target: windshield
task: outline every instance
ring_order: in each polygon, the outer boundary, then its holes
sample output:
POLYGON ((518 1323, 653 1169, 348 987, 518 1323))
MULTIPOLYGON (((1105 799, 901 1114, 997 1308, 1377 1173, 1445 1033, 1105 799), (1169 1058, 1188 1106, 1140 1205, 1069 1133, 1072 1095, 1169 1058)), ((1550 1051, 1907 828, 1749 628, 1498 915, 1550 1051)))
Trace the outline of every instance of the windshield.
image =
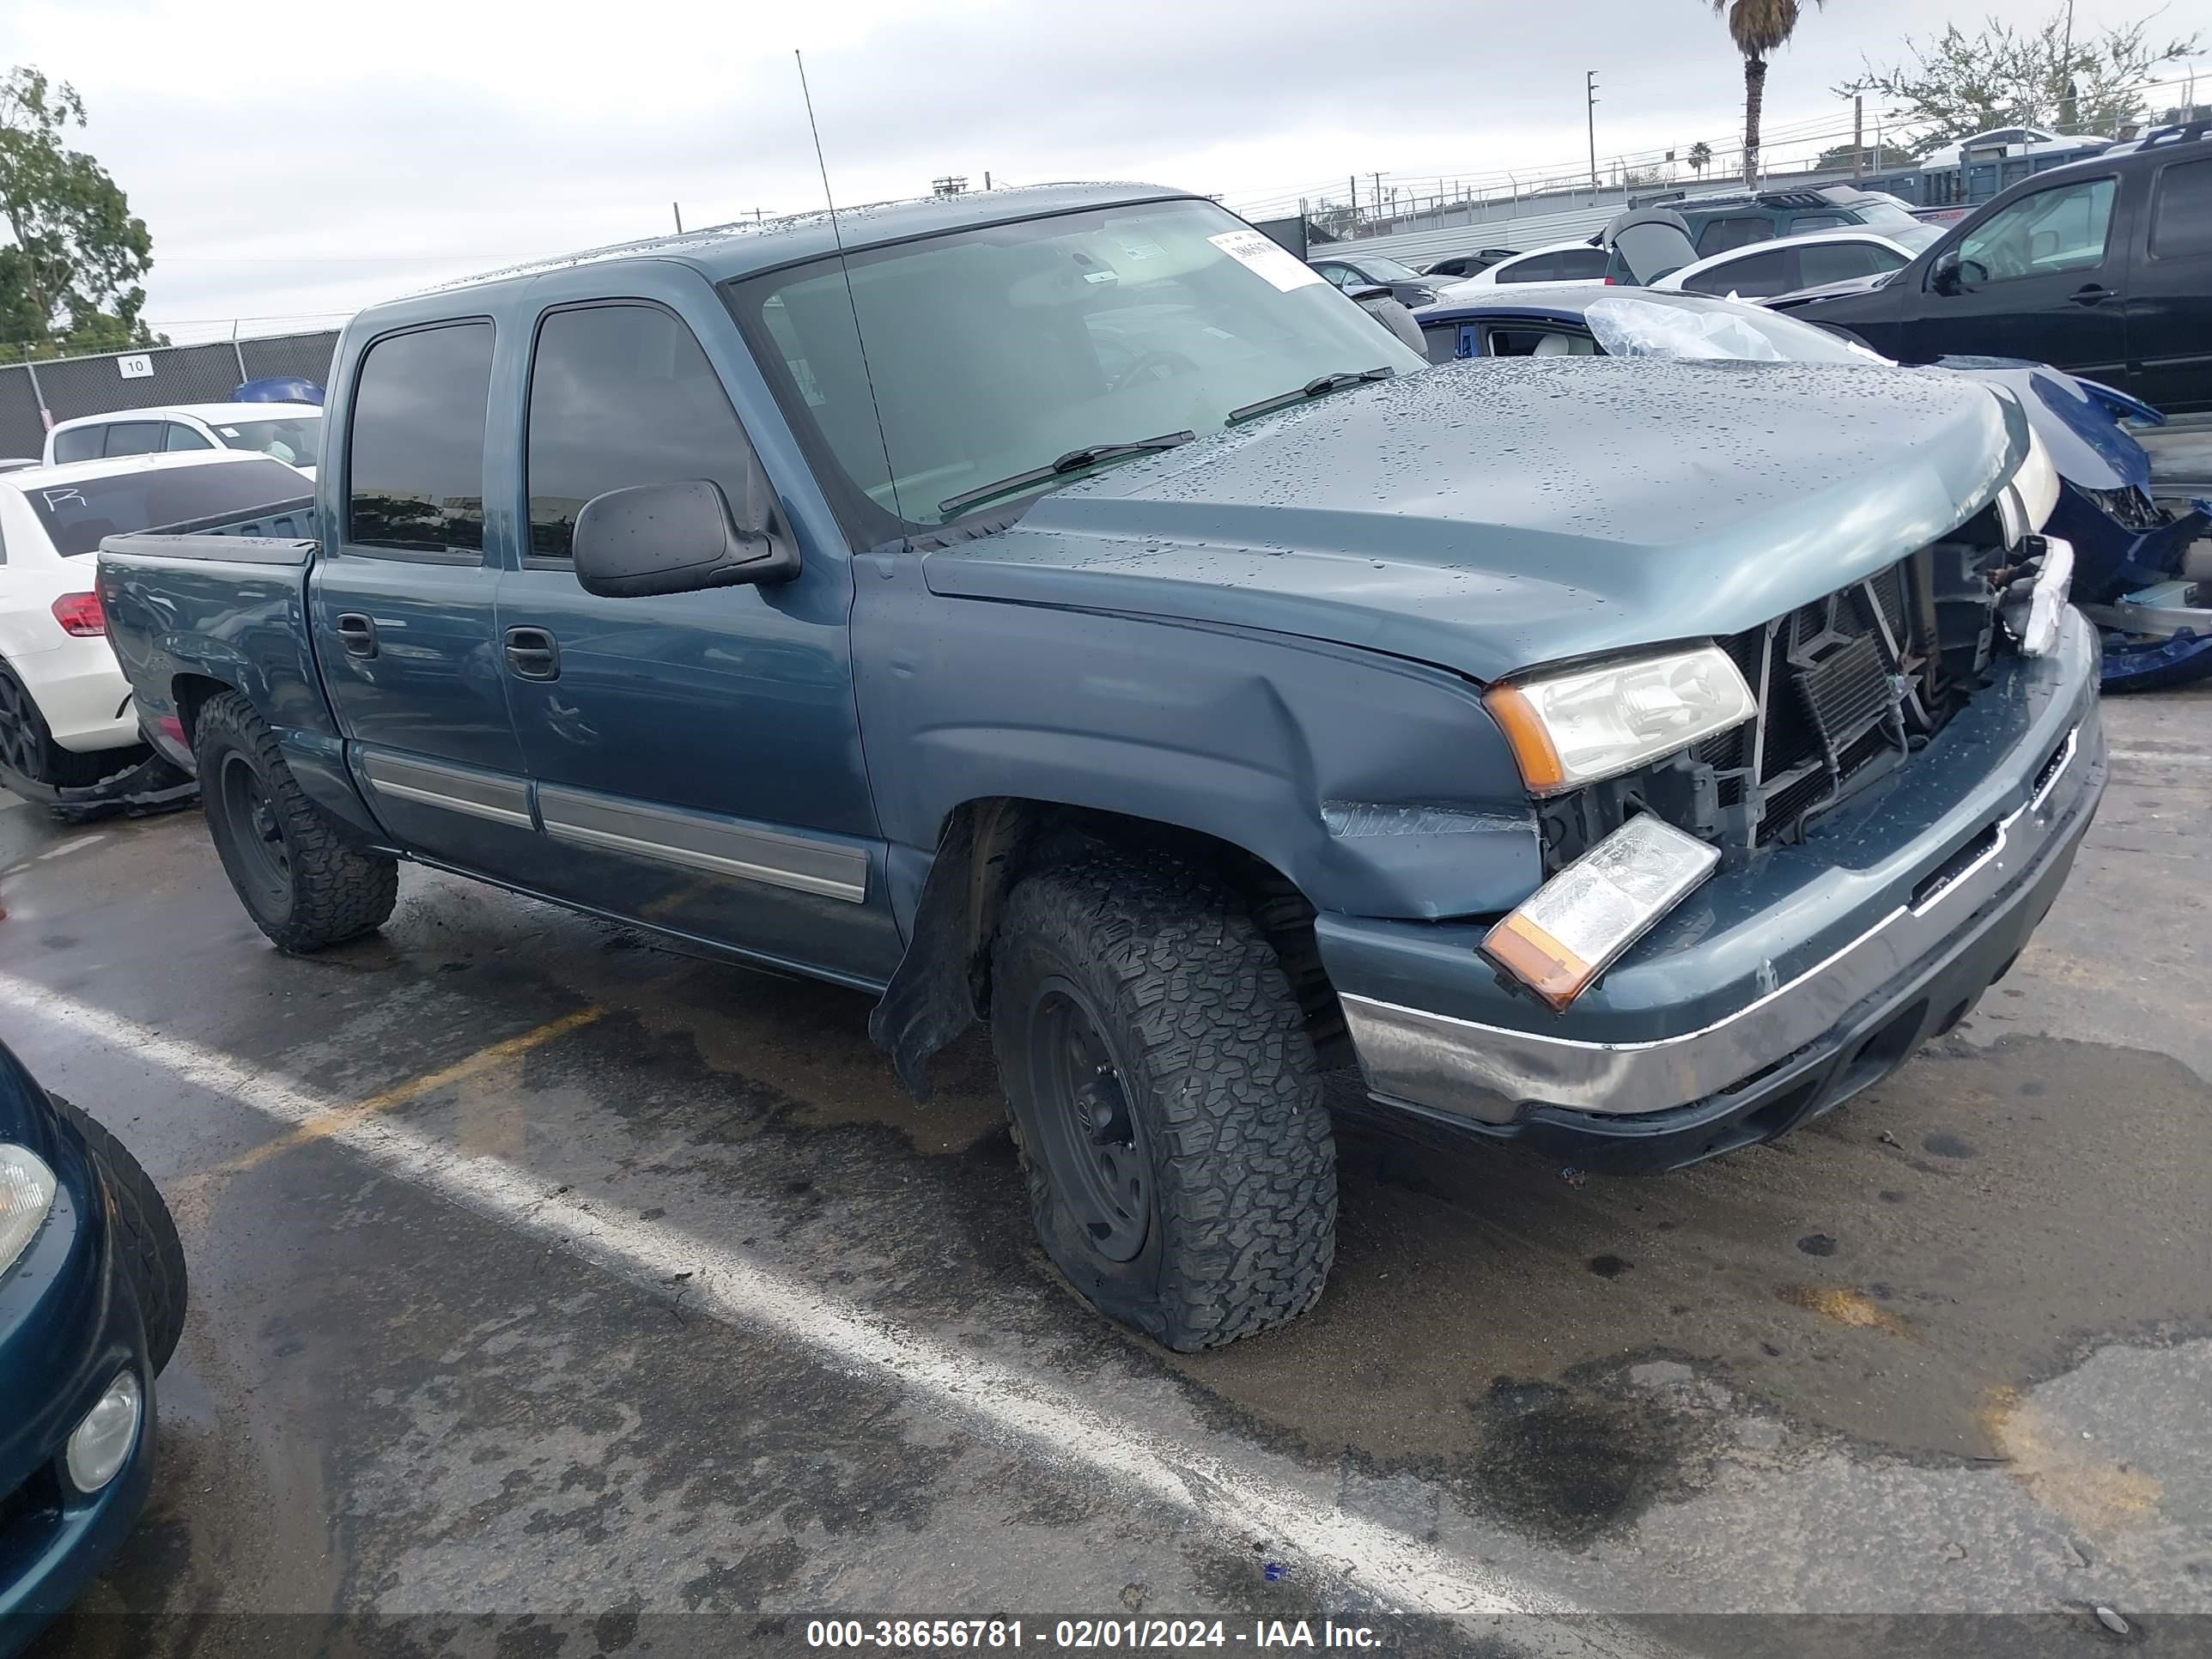
POLYGON ((1852 205, 1860 222, 1869 227, 1889 230, 1920 225, 1920 222, 1905 208, 1892 201, 1857 202, 1852 205))
POLYGON ((245 518, 260 508, 302 498, 309 488, 299 474, 270 462, 215 462, 195 465, 142 469, 67 483, 26 487, 24 491, 58 553, 69 558, 95 552, 102 538, 226 515, 245 518))
POLYGON ((1403 283, 1421 281, 1420 274, 1396 260, 1369 255, 1361 257, 1358 266, 1375 283, 1403 283))
POLYGON ((256 451, 296 466, 312 466, 317 463, 322 421, 319 415, 262 420, 236 421, 212 423, 212 428, 224 445, 230 449, 256 451))
POLYGON ((1334 375, 1419 370, 1425 361, 1283 248, 1211 203, 1185 199, 1109 207, 963 231, 850 254, 851 289, 834 258, 733 283, 737 313, 819 471, 844 483, 837 501, 849 532, 874 542, 974 512, 1000 510, 1018 496, 1085 475, 1090 465, 1073 465, 1023 491, 963 497, 1076 455, 1183 433, 1218 433, 1236 412, 1334 375), (855 318, 868 357, 856 349, 855 318))
POLYGON ((1584 318, 1598 343, 1608 356, 1668 359, 1887 365, 1888 360, 1829 331, 1757 307, 1695 295, 1605 295, 1587 304, 1584 318))

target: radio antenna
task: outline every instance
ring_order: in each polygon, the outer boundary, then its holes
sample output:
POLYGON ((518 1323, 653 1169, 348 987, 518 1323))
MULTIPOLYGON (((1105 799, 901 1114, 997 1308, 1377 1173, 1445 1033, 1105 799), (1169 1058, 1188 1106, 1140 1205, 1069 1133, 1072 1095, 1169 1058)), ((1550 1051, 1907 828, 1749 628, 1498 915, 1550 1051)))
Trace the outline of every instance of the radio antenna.
POLYGON ((842 239, 842 233, 801 52, 794 48, 794 58, 824 193, 830 228, 846 290, 861 364, 884 462, 886 483, 892 497, 893 511, 903 523, 904 518, 888 444, 888 440, 858 310, 849 265, 842 239))

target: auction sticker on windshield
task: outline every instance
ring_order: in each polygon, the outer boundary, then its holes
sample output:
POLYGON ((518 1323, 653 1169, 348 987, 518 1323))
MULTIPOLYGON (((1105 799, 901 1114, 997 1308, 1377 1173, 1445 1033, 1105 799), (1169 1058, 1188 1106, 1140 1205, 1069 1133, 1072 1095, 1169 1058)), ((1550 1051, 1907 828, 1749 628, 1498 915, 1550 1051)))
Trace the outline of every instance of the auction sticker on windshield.
POLYGON ((1206 240, 1283 292, 1325 280, 1321 275, 1260 231, 1247 229, 1212 235, 1206 240))

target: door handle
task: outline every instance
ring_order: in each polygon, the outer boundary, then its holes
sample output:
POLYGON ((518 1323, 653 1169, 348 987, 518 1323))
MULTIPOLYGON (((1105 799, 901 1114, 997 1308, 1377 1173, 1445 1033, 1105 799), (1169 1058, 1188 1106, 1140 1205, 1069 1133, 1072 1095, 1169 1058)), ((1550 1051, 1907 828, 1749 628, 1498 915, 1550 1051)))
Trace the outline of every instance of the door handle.
POLYGON ((2071 302, 2086 307, 2096 305, 2107 299, 2115 297, 2113 291, 2102 286, 2092 283, 2085 285, 2069 296, 2071 302))
POLYGON ((546 629, 531 627, 516 627, 507 629, 504 636, 506 654, 511 670, 517 678, 538 681, 550 681, 559 678, 559 654, 556 639, 546 629))
POLYGON ((334 618, 334 629, 348 654, 358 659, 374 659, 379 653, 374 623, 368 616, 360 613, 343 613, 334 618))

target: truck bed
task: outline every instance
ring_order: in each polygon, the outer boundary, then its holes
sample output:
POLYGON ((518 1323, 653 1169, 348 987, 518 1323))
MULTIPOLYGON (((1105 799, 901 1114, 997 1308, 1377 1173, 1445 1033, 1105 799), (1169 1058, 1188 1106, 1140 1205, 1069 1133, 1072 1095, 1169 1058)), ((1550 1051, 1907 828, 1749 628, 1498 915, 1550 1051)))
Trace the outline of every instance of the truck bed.
POLYGON ((150 531, 107 537, 101 542, 100 558, 216 561, 243 563, 301 566, 307 562, 316 546, 313 498, 309 496, 269 505, 246 520, 223 515, 163 526, 150 531))

